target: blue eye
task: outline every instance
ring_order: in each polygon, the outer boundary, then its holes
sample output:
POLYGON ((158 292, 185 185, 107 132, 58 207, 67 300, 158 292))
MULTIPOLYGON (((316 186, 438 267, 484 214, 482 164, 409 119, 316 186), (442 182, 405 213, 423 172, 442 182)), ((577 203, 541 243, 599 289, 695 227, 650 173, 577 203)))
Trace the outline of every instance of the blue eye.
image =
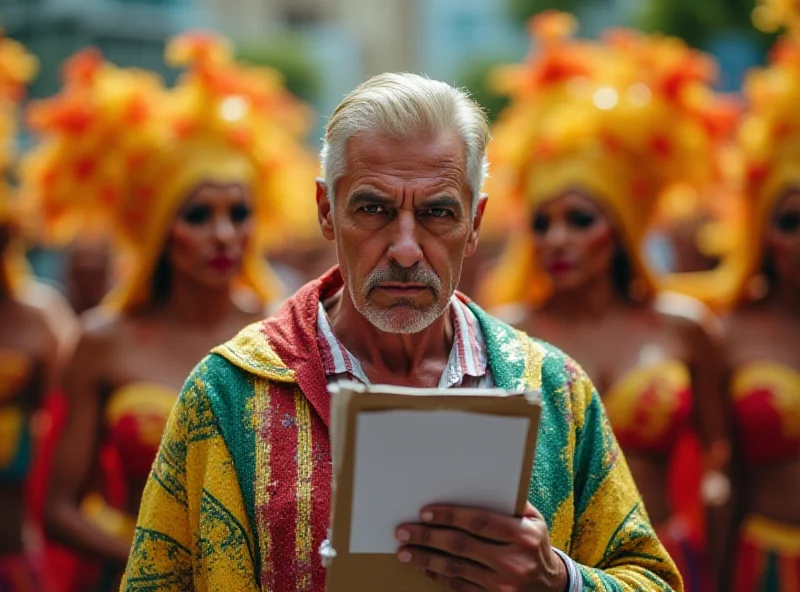
POLYGON ((378 205, 366 205, 361 208, 364 212, 370 215, 376 215, 380 214, 385 213, 385 207, 378 205))
POLYGON ((451 215, 451 211, 441 208, 431 208, 427 211, 429 215, 435 218, 443 218, 451 215))

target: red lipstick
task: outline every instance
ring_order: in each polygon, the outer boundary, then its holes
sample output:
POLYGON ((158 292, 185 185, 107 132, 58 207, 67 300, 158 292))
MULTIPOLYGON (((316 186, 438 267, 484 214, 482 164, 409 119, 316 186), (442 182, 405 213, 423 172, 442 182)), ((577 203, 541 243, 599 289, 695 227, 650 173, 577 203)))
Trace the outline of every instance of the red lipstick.
POLYGON ((230 257, 223 255, 218 255, 209 260, 209 266, 213 269, 220 272, 227 272, 231 270, 236 264, 236 260, 230 257))
POLYGON ((575 269, 575 264, 565 259, 556 259, 549 263, 548 268, 547 268, 550 273, 555 275, 567 273, 575 269))

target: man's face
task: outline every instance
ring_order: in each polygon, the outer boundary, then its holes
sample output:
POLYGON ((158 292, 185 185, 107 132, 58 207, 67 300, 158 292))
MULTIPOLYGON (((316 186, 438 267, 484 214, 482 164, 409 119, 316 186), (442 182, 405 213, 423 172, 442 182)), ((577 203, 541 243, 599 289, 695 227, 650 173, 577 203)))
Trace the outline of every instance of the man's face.
POLYGON ((318 204, 323 233, 330 240, 335 240, 342 275, 356 309, 380 330, 392 333, 416 333, 426 328, 444 312, 459 280, 464 257, 472 254, 477 246, 478 231, 486 199, 481 199, 476 216, 472 217, 472 194, 467 184, 465 148, 457 133, 449 132, 407 140, 395 140, 378 134, 358 134, 350 139, 347 146, 347 173, 337 183, 335 190, 335 207, 331 210, 324 184, 318 183, 318 204))

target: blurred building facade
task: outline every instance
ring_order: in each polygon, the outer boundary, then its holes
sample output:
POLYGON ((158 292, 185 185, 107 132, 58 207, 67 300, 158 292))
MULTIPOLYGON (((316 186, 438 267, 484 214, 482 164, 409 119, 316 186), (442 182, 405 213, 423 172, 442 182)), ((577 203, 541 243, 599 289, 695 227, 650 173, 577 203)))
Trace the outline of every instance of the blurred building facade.
POLYGON ((22 41, 41 59, 41 72, 31 89, 31 97, 42 97, 54 93, 58 87, 58 71, 65 58, 81 48, 91 45, 100 47, 111 60, 123 66, 140 66, 156 70, 169 79, 172 75, 163 64, 163 43, 171 35, 186 28, 212 25, 209 12, 191 0, 0 0, 0 22, 8 34, 22 41))
POLYGON ((414 31, 419 50, 419 60, 414 69, 425 73, 432 77, 451 82, 456 82, 465 64, 471 61, 490 60, 517 61, 526 53, 528 42, 525 27, 511 21, 507 13, 505 2, 496 0, 419 0, 414 31))

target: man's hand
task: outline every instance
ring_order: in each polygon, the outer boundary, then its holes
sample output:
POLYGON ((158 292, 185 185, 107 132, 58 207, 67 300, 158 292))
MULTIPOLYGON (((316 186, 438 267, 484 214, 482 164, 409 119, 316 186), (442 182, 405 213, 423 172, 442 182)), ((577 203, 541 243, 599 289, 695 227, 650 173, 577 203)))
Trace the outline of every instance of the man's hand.
POLYGON ((482 510, 447 506, 434 506, 423 509, 421 513, 422 524, 409 524, 398 527, 396 537, 403 545, 398 551, 398 559, 402 562, 418 566, 425 571, 428 576, 452 590, 475 592, 564 592, 568 584, 568 572, 564 561, 554 552, 550 543, 547 525, 541 514, 529 504, 522 519, 505 516, 482 510))

